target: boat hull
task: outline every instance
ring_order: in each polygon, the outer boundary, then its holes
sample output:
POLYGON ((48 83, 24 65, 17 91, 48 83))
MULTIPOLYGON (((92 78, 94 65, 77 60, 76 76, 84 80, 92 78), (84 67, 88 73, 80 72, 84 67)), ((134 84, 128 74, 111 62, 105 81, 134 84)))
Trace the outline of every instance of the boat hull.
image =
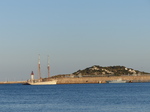
POLYGON ((55 80, 51 81, 47 81, 43 82, 28 82, 27 85, 53 85, 57 84, 57 81, 55 80))
POLYGON ((126 83, 126 81, 107 81, 107 83, 126 83))
POLYGON ((108 83, 126 83, 126 81, 121 79, 116 79, 118 80, 112 80, 106 82, 108 83))

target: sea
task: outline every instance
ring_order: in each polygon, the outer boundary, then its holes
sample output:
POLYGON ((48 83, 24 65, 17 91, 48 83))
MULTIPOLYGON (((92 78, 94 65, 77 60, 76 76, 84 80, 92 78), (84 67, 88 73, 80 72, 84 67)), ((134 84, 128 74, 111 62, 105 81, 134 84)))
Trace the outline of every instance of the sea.
POLYGON ((122 83, 120 84, 75 84, 53 85, 45 85, 39 86, 16 84, 12 84, 0 85, 0 112, 150 112, 150 83, 122 83))

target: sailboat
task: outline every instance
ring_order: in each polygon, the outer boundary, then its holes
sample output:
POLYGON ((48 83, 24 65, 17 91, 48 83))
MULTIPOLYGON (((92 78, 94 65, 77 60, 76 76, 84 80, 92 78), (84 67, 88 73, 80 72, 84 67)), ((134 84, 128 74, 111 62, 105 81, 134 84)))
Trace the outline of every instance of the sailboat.
POLYGON ((39 81, 27 82, 27 85, 53 85, 57 84, 57 80, 52 80, 50 81, 39 81))
POLYGON ((47 80, 42 79, 41 76, 41 74, 40 67, 41 69, 40 64, 40 56, 39 54, 38 65, 38 75, 39 79, 34 79, 34 74, 32 70, 31 75, 30 81, 29 79, 26 84, 29 85, 53 85, 57 84, 57 80, 51 79, 50 76, 50 69, 49 56, 48 57, 48 67, 47 65, 48 72, 48 76, 47 80))

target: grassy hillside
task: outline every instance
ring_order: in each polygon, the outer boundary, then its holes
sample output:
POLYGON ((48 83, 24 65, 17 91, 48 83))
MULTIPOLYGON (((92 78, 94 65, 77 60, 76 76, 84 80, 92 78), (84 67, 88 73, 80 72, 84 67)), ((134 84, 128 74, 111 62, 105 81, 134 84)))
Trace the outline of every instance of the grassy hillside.
POLYGON ((147 74, 149 73, 139 71, 137 70, 131 69, 133 68, 128 68, 124 66, 113 66, 103 67, 98 65, 94 65, 94 66, 86 68, 87 69, 79 70, 71 74, 66 74, 54 76, 55 77, 95 77, 110 76, 120 76, 124 75, 135 76, 146 74, 147 74))

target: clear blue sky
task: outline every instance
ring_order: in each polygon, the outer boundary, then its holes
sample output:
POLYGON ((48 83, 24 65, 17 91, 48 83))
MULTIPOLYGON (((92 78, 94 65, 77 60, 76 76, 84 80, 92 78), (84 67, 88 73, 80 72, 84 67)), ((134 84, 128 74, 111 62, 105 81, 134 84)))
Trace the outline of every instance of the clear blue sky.
POLYGON ((95 65, 105 66, 122 65, 131 68, 143 71, 150 72, 150 0, 1 0, 0 3, 0 64, 0 81, 11 80, 25 80, 29 79, 32 69, 36 75, 37 73, 37 66, 38 54, 41 54, 41 67, 42 77, 47 77, 47 55, 50 55, 51 75, 72 73, 78 70, 95 65))

